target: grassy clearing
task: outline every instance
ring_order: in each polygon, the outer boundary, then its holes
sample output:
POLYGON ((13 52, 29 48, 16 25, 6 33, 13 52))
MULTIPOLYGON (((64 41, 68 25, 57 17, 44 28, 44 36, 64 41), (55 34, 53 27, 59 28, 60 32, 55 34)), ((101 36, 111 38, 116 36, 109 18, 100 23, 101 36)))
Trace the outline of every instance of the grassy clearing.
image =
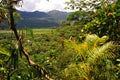
POLYGON ((34 34, 50 34, 56 29, 46 29, 42 28, 44 29, 32 29, 34 34))
POLYGON ((0 33, 12 33, 12 31, 10 30, 0 30, 0 33))
MULTIPOLYGON (((38 29, 33 29, 32 28, 33 34, 50 34, 56 29, 52 29, 46 28, 48 29, 42 28, 38 29)), ((12 30, 0 30, 0 33, 12 33, 12 30)), ((19 30, 18 31, 19 33, 19 30)))

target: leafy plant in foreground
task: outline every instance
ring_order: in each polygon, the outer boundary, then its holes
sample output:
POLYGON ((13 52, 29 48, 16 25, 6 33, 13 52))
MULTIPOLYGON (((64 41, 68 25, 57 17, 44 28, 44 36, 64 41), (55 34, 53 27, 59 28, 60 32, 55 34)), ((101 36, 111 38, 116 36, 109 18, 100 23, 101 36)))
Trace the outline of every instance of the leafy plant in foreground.
POLYGON ((112 51, 113 47, 114 49, 114 44, 111 42, 109 42, 105 43, 108 38, 107 36, 104 36, 100 38, 96 35, 87 35, 85 41, 84 39, 83 43, 78 43, 75 41, 69 40, 69 41, 67 40, 65 41, 67 46, 75 51, 76 51, 75 56, 74 54, 76 62, 71 63, 65 70, 64 68, 63 75, 63 79, 65 80, 69 79, 70 80, 99 80, 103 79, 101 80, 116 80, 117 78, 115 72, 116 71, 115 66, 112 61, 112 59, 116 58, 115 57, 115 55, 112 51))

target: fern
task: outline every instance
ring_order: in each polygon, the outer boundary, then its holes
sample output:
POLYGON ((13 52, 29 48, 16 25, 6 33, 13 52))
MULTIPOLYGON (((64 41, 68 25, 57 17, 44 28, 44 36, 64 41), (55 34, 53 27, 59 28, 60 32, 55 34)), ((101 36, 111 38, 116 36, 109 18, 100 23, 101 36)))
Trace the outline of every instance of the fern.
POLYGON ((109 80, 113 79, 113 76, 114 76, 115 79, 115 74, 113 75, 114 72, 110 71, 113 70, 114 70, 114 65, 110 59, 111 58, 111 54, 113 54, 113 53, 109 51, 112 50, 114 48, 114 44, 111 42, 104 43, 106 42, 108 38, 107 36, 104 36, 100 38, 96 35, 94 34, 92 35, 87 35, 85 41, 84 39, 83 43, 77 43, 76 41, 68 40, 70 41, 65 40, 66 46, 66 47, 71 48, 78 54, 80 61, 79 59, 79 64, 77 60, 77 64, 73 64, 73 63, 68 66, 69 67, 65 69, 65 72, 67 78, 69 74, 71 74, 69 71, 73 70, 77 71, 73 73, 72 72, 71 78, 73 76, 74 78, 75 74, 79 74, 81 75, 77 75, 80 77, 75 80, 77 80, 82 79, 80 78, 87 80, 96 79, 100 80, 100 78, 103 79, 109 79, 109 80), (85 74, 80 74, 83 73, 85 74))

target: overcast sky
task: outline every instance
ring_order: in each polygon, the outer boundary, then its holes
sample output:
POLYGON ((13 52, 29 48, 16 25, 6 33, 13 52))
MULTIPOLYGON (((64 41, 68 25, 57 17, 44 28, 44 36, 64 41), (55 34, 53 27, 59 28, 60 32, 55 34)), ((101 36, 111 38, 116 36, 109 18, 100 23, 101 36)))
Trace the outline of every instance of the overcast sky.
POLYGON ((42 11, 47 12, 51 10, 55 10, 66 11, 70 11, 68 10, 64 10, 65 6, 66 6, 65 2, 70 0, 48 0, 50 1, 44 0, 23 0, 22 7, 18 7, 17 9, 19 10, 26 11, 32 11, 30 12, 35 11, 42 11))

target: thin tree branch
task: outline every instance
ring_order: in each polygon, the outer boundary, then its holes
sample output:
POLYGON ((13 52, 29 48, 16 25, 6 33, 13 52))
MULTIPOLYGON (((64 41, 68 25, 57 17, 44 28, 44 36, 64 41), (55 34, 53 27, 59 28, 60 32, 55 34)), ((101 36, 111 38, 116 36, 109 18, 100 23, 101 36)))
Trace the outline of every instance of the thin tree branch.
POLYGON ((14 33, 17 40, 18 41, 21 48, 22 53, 23 53, 27 60, 30 66, 31 66, 38 70, 42 76, 43 75, 47 80, 54 80, 52 79, 48 76, 46 71, 39 67, 35 62, 31 60, 27 51, 26 52, 21 41, 21 39, 18 34, 14 21, 13 12, 13 8, 12 1, 10 1, 10 6, 9 10, 10 22, 9 20, 10 24, 9 22, 10 26, 10 27, 14 33))

